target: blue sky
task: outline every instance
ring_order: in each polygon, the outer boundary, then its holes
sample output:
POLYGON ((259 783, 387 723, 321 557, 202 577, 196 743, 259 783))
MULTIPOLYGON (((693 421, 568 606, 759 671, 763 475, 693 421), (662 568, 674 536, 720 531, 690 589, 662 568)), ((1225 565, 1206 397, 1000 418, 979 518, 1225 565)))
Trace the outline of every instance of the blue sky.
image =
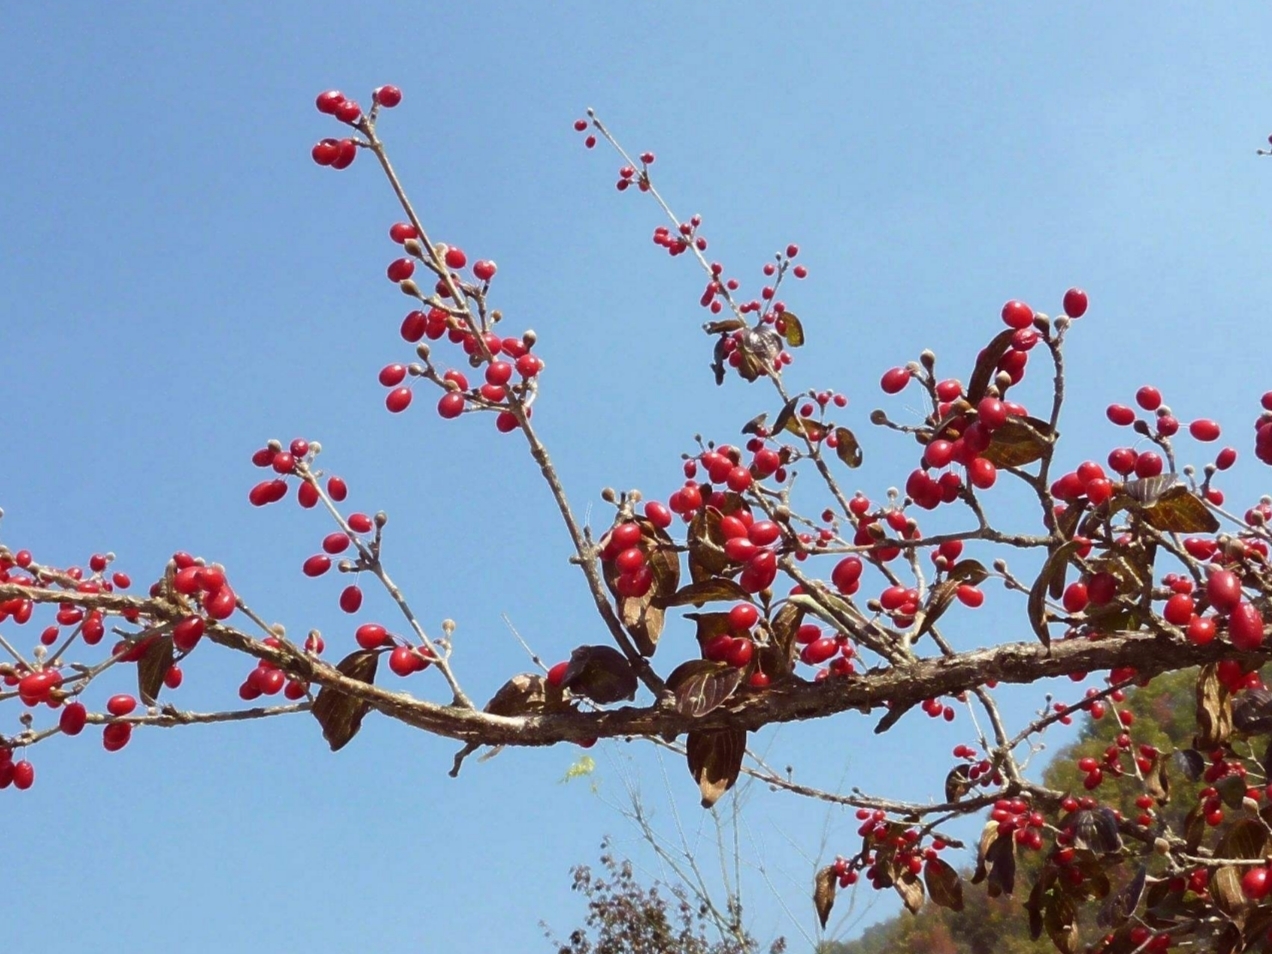
MULTIPOLYGON (((813 275, 788 297, 813 342, 788 374, 795 385, 842 389, 868 458, 854 478, 875 497, 912 467, 914 449, 868 428, 879 372, 930 347, 963 378, 1009 297, 1054 314, 1068 285, 1088 288, 1092 309, 1071 340, 1070 404, 1063 426, 1074 464, 1125 439, 1102 419, 1103 406, 1155 382, 1181 417, 1219 416, 1245 458, 1224 489, 1246 502, 1265 487, 1247 438, 1266 373, 1272 162, 1253 155, 1272 128, 1271 15, 1264 4, 787 4, 225 4, 42 4, 11 7, 0 40, 0 73, 10 106, 0 204, 0 349, 3 541, 65 564, 109 547, 136 579, 150 578, 177 547, 226 563, 244 595, 270 618, 349 642, 333 580, 306 581, 298 568, 327 530, 311 513, 247 507, 251 451, 268 437, 321 439, 326 466, 349 479, 352 505, 391 514, 387 556, 429 626, 457 619, 460 674, 480 698, 526 664, 501 613, 547 658, 600 637, 563 534, 523 447, 479 419, 442 423, 423 399, 401 417, 385 414, 376 370, 410 355, 395 335, 405 300, 383 278, 396 208, 366 157, 340 175, 311 164, 308 149, 334 125, 312 109, 313 95, 335 85, 365 101, 376 84, 398 83, 406 98, 380 130, 435 236, 500 263, 496 294, 512 328, 535 327, 548 368, 535 419, 581 512, 607 484, 667 495, 695 431, 724 440, 770 401, 756 389, 711 383, 697 302, 702 276, 652 247, 653 205, 613 191, 614 158, 584 151, 569 124, 592 104, 632 149, 654 149, 662 189, 683 216, 701 211, 714 254, 754 287, 764 258, 796 240, 813 275)), ((91 736, 36 748, 37 786, 5 794, 8 935, 54 954, 162 941, 182 951, 541 950, 539 919, 566 931, 581 918, 567 867, 594 859, 602 833, 654 869, 616 809, 630 769, 667 826, 673 798, 691 829, 700 824, 688 776, 643 748, 616 743, 596 749, 599 789, 558 783, 575 751, 508 752, 447 779, 452 746, 374 718, 348 749, 331 756, 308 716, 266 724, 140 733, 124 752, 108 756, 91 736)), ((816 726, 766 732, 759 742, 806 780, 921 799, 938 793, 949 748, 967 733, 914 714, 882 742, 851 714, 816 726)), ((768 867, 748 895, 758 934, 798 934, 783 905, 808 929, 812 857, 851 845, 851 817, 754 791, 747 822, 768 867)), ((221 706, 249 667, 210 650, 191 660, 181 701, 196 708, 221 706)), ((994 590, 982 617, 962 616, 961 644, 1028 636, 1019 603, 994 590)), ((1017 717, 1040 703, 1040 690, 1005 697, 1017 717)))

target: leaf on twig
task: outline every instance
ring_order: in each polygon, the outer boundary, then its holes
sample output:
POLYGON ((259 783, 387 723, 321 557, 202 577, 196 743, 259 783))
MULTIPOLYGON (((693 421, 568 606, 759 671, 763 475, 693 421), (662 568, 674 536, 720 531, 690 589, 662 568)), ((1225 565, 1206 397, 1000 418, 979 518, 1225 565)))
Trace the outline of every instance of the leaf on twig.
POLYGON ((911 871, 907 869, 895 878, 893 885, 906 908, 913 914, 917 914, 923 905, 924 899, 924 892, 923 883, 911 871))
MULTIPOLYGON (((323 687, 315 699, 310 711, 322 727, 323 735, 333 752, 342 748, 359 732, 364 717, 371 709, 370 703, 329 687, 323 687)), ((359 650, 345 657, 336 667, 343 676, 373 685, 378 664, 379 654, 373 651, 359 650)))
POLYGON ((1024 418, 1012 417, 994 431, 989 447, 979 455, 997 467, 1021 467, 1041 459, 1046 454, 1052 443, 1052 434, 1047 422, 1032 417, 1024 418))
POLYGON ((947 804, 958 802, 971 789, 972 785, 970 778, 970 766, 966 764, 960 764, 951 769, 946 778, 944 790, 947 804))
POLYGON ((1166 805, 1170 799, 1170 779, 1168 771, 1169 758, 1160 755, 1151 768, 1145 775, 1145 792, 1155 800, 1158 805, 1166 805))
POLYGON ((927 604, 923 609, 923 617, 915 637, 916 641, 932 629, 932 628, 953 602, 961 583, 955 579, 946 579, 932 588, 927 604))
POLYGON ((1234 859, 1255 859, 1264 857, 1268 842, 1268 831, 1263 823, 1252 818, 1241 818, 1221 838, 1218 849, 1218 857, 1234 859))
POLYGON ((1231 695, 1218 679, 1217 664, 1210 663, 1200 669, 1196 686, 1196 723, 1198 731, 1194 739, 1194 748, 1204 751, 1210 751, 1225 744, 1231 735, 1233 720, 1231 695))
POLYGON ((719 334, 730 333, 742 329, 746 324, 740 319, 736 317, 730 317, 725 319, 708 322, 704 327, 706 334, 719 334))
POLYGON ((1147 876, 1147 864, 1140 866, 1135 876, 1119 891, 1111 896, 1101 909, 1096 920, 1100 925, 1117 929, 1127 922, 1138 906, 1144 894, 1147 876))
MULTIPOLYGON (((665 622, 663 606, 678 588, 680 576, 679 556, 669 535, 646 518, 638 518, 635 522, 642 528, 641 547, 646 554, 647 564, 653 576, 653 583, 643 596, 621 596, 618 590, 619 572, 613 560, 603 561, 604 574, 607 584, 616 600, 619 618, 643 656, 653 656, 665 622)), ((601 541, 603 548, 608 540, 608 533, 601 541)))
POLYGON ((790 347, 801 347, 805 342, 805 336, 801 321, 794 313, 787 311, 781 314, 778 319, 784 326, 783 336, 790 347))
POLYGON ((535 673, 523 673, 514 676, 504 684, 484 707, 484 712, 504 716, 518 716, 542 713, 547 709, 561 707, 564 703, 562 688, 551 686, 542 675, 535 673))
POLYGON ((1201 776, 1206 766, 1205 760, 1201 753, 1194 749, 1177 750, 1171 758, 1190 781, 1197 781, 1201 776))
POLYGON ((668 608, 692 604, 700 606, 707 602, 724 600, 735 601, 749 600, 750 596, 739 584, 725 577, 713 577, 708 579, 697 581, 682 587, 665 600, 661 601, 660 605, 668 608))
POLYGON ((840 460, 852 469, 860 467, 864 458, 860 445, 855 435, 850 429, 843 426, 835 428, 836 446, 836 453, 840 460))
POLYGON ((978 585, 988 578, 989 574, 983 564, 976 560, 968 558, 960 561, 951 567, 947 575, 948 579, 964 582, 974 586, 978 585))
POLYGON ((815 878, 815 885, 813 899, 821 927, 825 928, 834 903, 837 886, 837 877, 834 872, 833 866, 827 866, 817 871, 815 878))
POLYGON ((1210 895, 1216 906, 1224 913, 1230 916, 1237 915, 1247 902, 1241 887, 1241 877, 1236 867, 1231 865, 1218 868, 1211 877, 1208 888, 1210 895))
POLYGON ((704 809, 712 807, 736 782, 745 752, 747 733, 745 729, 726 729, 689 731, 686 741, 686 755, 690 772, 699 785, 704 809))
POLYGON ((962 882, 954 868, 940 858, 932 858, 925 863, 923 873, 928 893, 934 903, 957 912, 964 909, 962 882))
POLYGON ((638 685, 636 675, 627 659, 619 650, 607 645, 590 645, 577 647, 572 654, 562 682, 562 687, 602 705, 634 699, 638 685))
POLYGON ((1072 845, 1077 851, 1090 850, 1102 855, 1118 851, 1122 846, 1116 815, 1109 809, 1103 808, 1083 809, 1073 813, 1062 822, 1061 827, 1072 831, 1072 845))
POLYGON ((789 399, 778 414, 771 431, 774 436, 787 430, 789 424, 795 417, 799 401, 798 397, 789 399))
POLYGON ((1073 903, 1065 894, 1056 892, 1052 894, 1044 910, 1043 923, 1049 937, 1058 950, 1064 954, 1076 954, 1079 942, 1079 933, 1076 908, 1073 903))
POLYGON ((720 509, 709 506, 694 515, 689 525, 687 536, 691 580, 698 582, 720 575, 731 565, 723 549, 725 540, 721 527, 722 513, 720 509))
POLYGON ((1011 329, 1006 329, 995 336, 978 357, 970 378, 966 396, 969 403, 975 406, 983 398, 997 370, 997 364, 1010 348, 1015 332, 1011 329))
POLYGON ((138 663, 138 676, 139 694, 142 701, 146 706, 154 705, 164 684, 164 679, 173 662, 173 638, 169 635, 165 634, 150 640, 138 663))
POLYGON ((1050 647, 1050 635, 1047 625, 1046 595, 1052 582, 1057 576, 1062 577, 1070 561, 1078 551, 1081 545, 1079 541, 1070 540, 1059 546, 1050 553, 1031 589, 1028 599, 1027 608, 1031 626, 1044 646, 1050 647))
POLYGON ((681 664, 671 673, 666 682, 667 687, 675 694, 677 710, 686 716, 701 717, 718 708, 728 700, 741 682, 742 670, 726 663, 702 659, 692 659, 681 664))
POLYGON ((811 442, 815 443, 824 439, 829 430, 826 426, 809 418, 793 416, 786 422, 784 430, 798 437, 804 437, 811 442))
POLYGON ((746 423, 741 429, 741 434, 758 435, 763 428, 764 430, 767 419, 767 412, 758 415, 746 423))
POLYGON ((1233 703, 1233 728, 1247 734, 1257 734, 1272 732, 1272 691, 1262 688, 1255 688, 1243 692, 1233 703))
POLYGON ((1174 473, 1127 482, 1123 488, 1123 493, 1130 498, 1134 509, 1151 527, 1164 532, 1191 533, 1213 533, 1219 529, 1219 521, 1198 495, 1192 492, 1174 473))

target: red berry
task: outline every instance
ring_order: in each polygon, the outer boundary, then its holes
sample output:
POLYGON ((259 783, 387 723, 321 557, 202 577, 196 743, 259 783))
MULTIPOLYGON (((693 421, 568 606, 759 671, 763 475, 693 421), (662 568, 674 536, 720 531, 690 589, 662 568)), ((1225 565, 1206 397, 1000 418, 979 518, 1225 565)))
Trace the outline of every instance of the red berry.
POLYGON ((484 282, 490 281, 494 276, 497 270, 496 262, 485 260, 479 260, 473 264, 473 273, 475 277, 484 282))
POLYGON ((1206 645, 1214 640, 1216 633, 1216 626, 1213 617, 1198 617, 1194 616, 1189 621, 1186 632, 1187 639, 1197 645, 1206 645))
POLYGON ((884 392, 890 394, 896 394, 903 390, 909 383, 912 374, 905 368, 897 367, 891 369, 884 374, 881 380, 881 387, 884 392))
POLYGON ((1063 300, 1063 307, 1065 314, 1073 318, 1078 318, 1086 313, 1088 306, 1088 297, 1086 292, 1075 287, 1066 291, 1063 300))
POLYGON ((134 711, 137 705, 137 700, 132 696, 128 694, 119 694, 109 698, 107 702, 106 709, 111 715, 119 717, 125 716, 134 711))
POLYGON ((355 123, 362 115, 361 107, 356 101, 346 100, 337 107, 334 115, 340 121, 349 124, 355 123))
POLYGON ((1003 307, 1001 314, 1002 320, 1010 327, 1016 329, 1028 328, 1032 325, 1034 314, 1033 309, 1023 302, 1016 300, 1008 301, 1003 307))
POLYGON ((569 665, 569 661, 563 661, 555 664, 549 669, 546 677, 549 685, 559 688, 563 684, 569 665))
POLYGON ((402 101, 402 94, 401 89, 393 85, 384 85, 376 89, 373 94, 373 99, 380 105, 385 108, 392 108, 397 106, 402 101))
POLYGON ((1140 407, 1147 411, 1154 412, 1162 405, 1162 397, 1160 391, 1153 386, 1145 385, 1138 389, 1136 393, 1136 400, 1140 407))
POLYGON ((1123 405, 1114 404, 1107 407, 1106 414, 1109 420, 1116 425, 1121 426, 1129 426, 1135 419, 1135 413, 1133 409, 1123 405))
POLYGON ((397 282, 405 281, 411 277, 415 269, 415 264, 413 260, 409 258, 399 258, 390 263, 386 270, 386 273, 390 281, 397 282))
POLYGON ((758 621, 759 613, 756 607, 749 603, 739 603, 732 607, 728 615, 730 627, 734 630, 740 632, 748 630, 758 621))
POLYGON ((1194 602, 1191 596, 1180 593, 1172 596, 1167 600, 1162 613, 1164 619, 1171 624, 1179 626, 1187 625, 1193 617, 1194 602))
POLYGON ((348 491, 346 482, 340 476, 333 476, 328 479, 327 486, 327 491, 332 500, 338 502, 343 501, 347 496, 348 491))
POLYGON ((354 141, 350 139, 342 139, 337 142, 339 152, 337 156, 330 164, 332 168, 340 170, 349 167, 357 156, 357 147, 354 141))
POLYGON ((59 718, 59 725, 63 733, 69 736, 78 735, 85 727, 87 715, 87 708, 81 703, 77 701, 66 705, 59 718))
POLYGON ((385 403, 388 410, 392 413, 399 413, 405 410, 411 403, 413 396, 412 390, 408 387, 401 387, 390 392, 386 397, 385 403))
POLYGON ((377 649, 389 638, 385 626, 375 623, 367 623, 359 626, 355 633, 355 638, 360 647, 367 650, 377 649))
POLYGON ((1272 874, 1267 867, 1252 867, 1247 869, 1241 880, 1242 893, 1251 900, 1256 901, 1262 900, 1272 889, 1272 874))
POLYGON ((383 367, 379 373, 378 378, 380 384, 386 387, 392 388, 398 386, 405 379, 407 372, 406 366, 399 364, 390 364, 383 367))
POLYGON ((303 572, 306 576, 315 577, 322 575, 330 569, 331 563, 330 557, 324 554, 316 554, 306 559, 302 567, 303 572))
POLYGON ((213 593, 204 596, 203 605, 208 616, 219 621, 226 619, 231 615, 236 607, 236 595, 230 586, 226 585, 213 593))
POLYGON ((390 228, 389 233, 390 239, 398 244, 403 244, 408 240, 418 238, 418 231, 411 223, 403 222, 397 222, 390 228))
POLYGON ((1248 602, 1241 602, 1231 612, 1229 619, 1229 635, 1234 646, 1241 651, 1251 651, 1262 645, 1264 638, 1264 621, 1258 609, 1248 602))
POLYGON ((307 482, 301 484, 298 489, 297 496, 299 504, 304 508, 308 509, 314 507, 317 503, 319 499, 319 495, 315 486, 307 482))
POLYGON ((438 412, 441 417, 447 419, 454 419, 464 412, 465 404, 465 398, 461 393, 451 391, 447 393, 438 402, 438 412))
POLYGON ((350 541, 349 535, 341 531, 335 531, 324 537, 322 545, 323 549, 326 553, 334 555, 342 552, 348 548, 350 541))
POLYGON ((1242 590, 1240 580, 1231 570, 1215 569, 1209 575, 1206 585, 1206 595, 1209 602, 1216 610, 1222 613, 1226 613, 1235 609, 1242 599, 1242 590))
POLYGON ((1192 437, 1199 441, 1206 442, 1217 440, 1220 435, 1220 427, 1215 421, 1207 419, 1199 419, 1193 421, 1189 426, 1189 431, 1192 437))
POLYGON ((23 760, 13 764, 12 784, 19 790, 27 790, 32 786, 35 776, 34 768, 29 761, 23 760))
POLYGON ((333 115, 336 111, 345 101, 344 95, 339 90, 328 90, 319 94, 316 99, 316 107, 319 112, 324 114, 333 115))
POLYGON ((461 249, 452 247, 447 249, 444 258, 447 267, 454 270, 462 269, 467 263, 467 259, 465 254, 461 249))
POLYGON ((341 594, 339 600, 340 608, 345 612, 350 614, 355 613, 360 609, 363 597, 362 592, 357 585, 351 584, 344 589, 341 594))
POLYGON ((175 625, 172 632, 174 647, 180 651, 187 653, 193 650, 205 632, 205 622, 201 616, 193 615, 184 618, 175 625))
POLYGON ((646 517, 657 527, 661 529, 665 529, 671 525, 673 519, 672 512, 663 504, 657 501, 650 501, 646 503, 644 510, 646 517))
POLYGON ((404 646, 398 646, 390 653, 389 668, 397 675, 401 677, 409 676, 420 668, 423 660, 419 658, 411 648, 404 646))
POLYGON ((968 476, 971 483, 979 489, 987 489, 993 486, 996 481, 996 468, 992 463, 984 458, 976 457, 968 468, 968 476))

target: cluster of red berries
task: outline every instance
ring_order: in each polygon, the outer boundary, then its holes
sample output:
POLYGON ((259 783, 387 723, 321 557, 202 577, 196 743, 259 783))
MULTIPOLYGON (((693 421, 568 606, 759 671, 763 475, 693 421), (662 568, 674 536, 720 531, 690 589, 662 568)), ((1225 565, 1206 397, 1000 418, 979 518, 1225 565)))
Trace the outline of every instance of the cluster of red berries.
MULTIPOLYGON (((588 120, 580 118, 574 122, 573 127, 576 132, 582 133, 588 130, 590 124, 588 120)), ((586 148, 590 149, 594 148, 597 143, 597 138, 590 134, 585 137, 584 143, 586 148)))
MULTIPOLYGON (((315 163, 337 169, 347 168, 355 159, 359 145, 353 138, 325 138, 313 146, 311 155, 315 163)), ((363 119, 362 109, 356 101, 350 100, 337 90, 329 90, 319 94, 316 100, 316 107, 320 113, 333 116, 341 122, 356 127, 363 119)), ((402 96, 400 89, 395 86, 381 86, 374 91, 373 99, 379 106, 390 108, 400 103, 402 96)))
POLYGON ((1272 390, 1262 395, 1261 402, 1263 412, 1255 422, 1256 435, 1255 448, 1255 455, 1257 459, 1266 464, 1272 465, 1272 390))
MULTIPOLYGON (((258 450, 252 456, 252 463, 259 468, 271 468, 281 476, 255 484, 249 492, 249 502, 254 506, 262 506, 282 500, 287 495, 288 485, 284 477, 298 475, 297 465, 313 463, 310 442, 298 437, 285 449, 275 441, 258 450)), ((320 493, 316 484, 303 479, 298 485, 297 494, 298 503, 305 509, 313 508, 320 501, 320 493)), ((326 487, 328 495, 333 501, 340 502, 346 498, 348 490, 346 482, 338 476, 330 476, 327 481, 326 487)))
MULTIPOLYGON (((1177 434, 1182 425, 1169 407, 1164 404, 1160 389, 1147 384, 1136 391, 1135 400, 1140 409, 1155 415, 1153 430, 1159 438, 1170 438, 1177 434)), ((1148 423, 1139 420, 1136 410, 1126 405, 1112 404, 1106 410, 1106 415, 1111 422, 1119 426, 1136 426, 1141 433, 1149 434, 1148 423)), ((1202 418, 1189 422, 1188 433, 1199 442, 1213 442, 1221 436, 1221 429, 1214 420, 1202 418)), ((1236 449, 1225 448, 1216 460, 1216 466, 1222 470, 1231 466, 1236 460, 1236 449)), ((1132 468, 1139 477, 1155 476, 1155 473, 1140 473, 1140 468, 1132 468)), ((1131 469, 1119 469, 1119 473, 1128 474, 1131 469)), ((1119 455, 1125 460, 1126 451, 1118 451, 1119 455)), ((1158 466, 1157 473, 1162 472, 1158 466)))

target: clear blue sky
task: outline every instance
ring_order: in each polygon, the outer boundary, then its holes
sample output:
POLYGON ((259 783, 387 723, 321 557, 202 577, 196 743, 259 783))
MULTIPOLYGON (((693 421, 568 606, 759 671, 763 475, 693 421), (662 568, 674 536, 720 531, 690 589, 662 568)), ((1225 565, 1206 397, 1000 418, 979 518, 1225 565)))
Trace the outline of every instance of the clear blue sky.
MULTIPOLYGON (((757 389, 711 384, 696 302, 702 277, 652 248, 653 206, 613 190, 614 159, 584 152, 569 123, 593 104, 633 148, 656 150, 662 187, 681 213, 703 212, 713 252, 750 281, 771 251, 797 240, 814 275, 790 299, 814 344, 789 373, 795 385, 843 389, 869 458, 858 479, 876 497, 910 468, 914 448, 867 431, 879 373, 930 345, 962 377, 1011 296, 1053 313, 1069 284, 1085 285, 1093 303, 1070 348, 1072 464, 1120 440, 1100 411, 1150 381, 1183 418, 1214 413, 1237 439, 1245 467, 1224 486, 1246 500, 1264 486, 1248 448, 1257 395, 1268 388, 1266 325, 1272 293, 1272 162, 1253 155, 1272 127, 1272 15, 1263 3, 973 4, 231 3, 9 4, 0 38, 0 76, 9 106, 0 199, 0 349, 3 540, 58 563, 111 547, 137 579, 148 578, 177 547, 226 563, 249 601, 296 632, 315 626, 348 644, 332 580, 305 581, 297 570, 328 528, 293 508, 249 509, 250 452, 268 437, 321 439, 327 465, 349 479, 354 505, 391 513, 388 558, 428 622, 458 620, 459 671, 479 697, 526 664, 500 613, 549 658, 600 637, 561 531, 522 446, 479 419, 444 424, 423 400, 400 418, 384 413, 376 370, 409 354, 395 335, 405 301, 383 278, 395 205, 365 157, 342 175, 314 167, 307 151, 333 124, 312 109, 313 94, 334 85, 360 97, 387 81, 406 92, 381 129, 436 237, 499 262, 498 298, 513 328, 535 327, 549 368, 536 417, 580 509, 606 484, 669 493, 694 431, 725 439, 769 402, 757 389)), ((348 750, 331 756, 308 716, 267 724, 140 733, 122 754, 105 755, 93 734, 34 750, 40 778, 27 794, 2 793, 8 866, 2 916, 9 943, 56 953, 161 944, 186 952, 541 950, 539 918, 567 931, 581 915, 566 869, 593 858, 603 832, 643 859, 629 826, 584 784, 559 785, 574 751, 511 752, 447 779, 452 746, 373 718, 348 750)), ((938 794, 948 749, 968 732, 912 715, 884 742, 853 714, 814 727, 765 733, 760 742, 806 779, 919 798, 938 794)), ((826 829, 830 854, 852 845, 852 819, 757 791, 749 824, 769 851, 771 881, 807 929, 812 858, 826 829)), ((243 662, 210 648, 191 660, 180 699, 192 707, 217 707, 247 671, 243 662)), ((630 754, 663 821, 670 819, 662 776, 647 750, 618 743, 597 750, 601 793, 622 801, 617 765, 630 754)), ((1020 605, 995 590, 983 617, 964 616, 954 639, 1027 638, 1020 605)), ((761 882, 749 894, 757 933, 796 932, 761 882)), ((689 776, 674 763, 668 773, 688 824, 697 825, 689 776)), ((1008 697, 1017 716, 1040 702, 1040 690, 1008 697)))

